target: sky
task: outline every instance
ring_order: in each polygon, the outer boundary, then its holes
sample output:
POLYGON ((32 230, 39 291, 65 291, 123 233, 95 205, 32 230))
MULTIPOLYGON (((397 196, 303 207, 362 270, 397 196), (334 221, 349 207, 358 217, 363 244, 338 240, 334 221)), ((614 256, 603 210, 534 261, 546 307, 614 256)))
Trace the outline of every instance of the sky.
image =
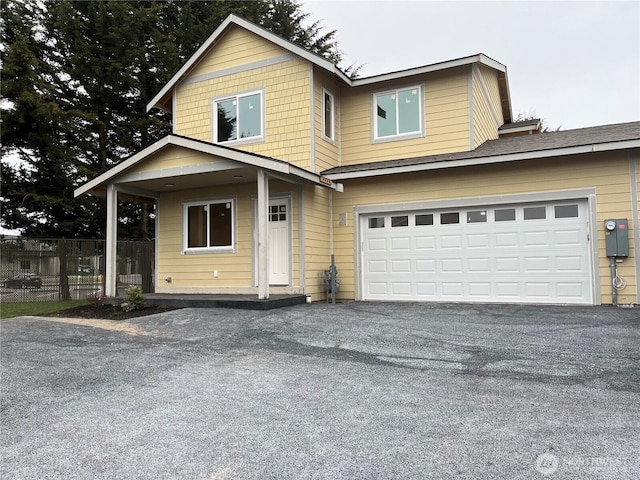
POLYGON ((351 64, 362 65, 361 77, 426 65, 482 53, 506 65, 514 117, 521 113, 542 118, 548 128, 561 130, 640 120, 640 1, 470 1, 313 0, 303 1, 302 8, 312 21, 319 20, 326 31, 336 29, 338 45, 343 54, 342 68, 351 64))

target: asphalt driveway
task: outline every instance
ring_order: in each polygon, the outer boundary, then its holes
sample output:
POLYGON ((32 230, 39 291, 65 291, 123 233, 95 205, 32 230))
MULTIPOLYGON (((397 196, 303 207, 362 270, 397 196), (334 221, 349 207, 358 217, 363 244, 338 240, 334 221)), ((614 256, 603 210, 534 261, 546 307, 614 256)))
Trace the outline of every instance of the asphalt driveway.
POLYGON ((185 309, 123 322, 49 319, 25 317, 0 321, 1 398, 0 411, 0 478, 7 479, 305 479, 533 479, 635 479, 640 478, 640 308, 351 303, 338 305, 307 305, 263 312, 185 309))

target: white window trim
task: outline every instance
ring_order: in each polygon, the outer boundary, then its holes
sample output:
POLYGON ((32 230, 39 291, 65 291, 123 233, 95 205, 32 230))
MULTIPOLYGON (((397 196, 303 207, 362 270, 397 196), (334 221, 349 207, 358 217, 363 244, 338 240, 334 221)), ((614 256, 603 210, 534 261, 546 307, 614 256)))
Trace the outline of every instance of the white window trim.
POLYGON ((335 96, 329 91, 323 88, 322 91, 322 138, 332 143, 335 142, 335 96), (329 138, 325 133, 326 129, 325 118, 325 97, 328 95, 331 99, 331 135, 329 138))
MULTIPOLYGON (((401 86, 396 88, 383 91, 375 92, 372 95, 372 143, 379 143, 418 138, 424 137, 424 89, 422 84, 417 85, 401 86), (419 100, 419 127, 418 131, 378 137, 377 111, 377 96, 391 94, 395 93, 397 100, 399 91, 410 90, 412 89, 418 90, 419 100)), ((396 122, 399 122, 399 116, 396 111, 396 122)))
POLYGON ((265 100, 264 89, 253 90, 216 97, 212 99, 212 139, 213 143, 218 143, 222 145, 239 145, 260 142, 265 140, 265 100), (261 115, 260 116, 260 135, 221 142, 217 140, 218 125, 217 104, 218 102, 235 98, 239 105, 239 98, 259 94, 260 98, 261 115))
MULTIPOLYGON (((183 240, 182 251, 183 254, 214 253, 236 253, 236 198, 226 198, 215 198, 197 201, 183 202, 183 207, 182 211, 183 219, 182 236, 183 240), (195 206, 207 206, 211 204, 220 204, 223 203, 231 203, 231 245, 225 246, 189 247, 188 246, 188 208, 195 206)), ((210 241, 210 230, 207 225, 207 245, 210 241)), ((209 221, 209 217, 207 214, 207 224, 209 221)))

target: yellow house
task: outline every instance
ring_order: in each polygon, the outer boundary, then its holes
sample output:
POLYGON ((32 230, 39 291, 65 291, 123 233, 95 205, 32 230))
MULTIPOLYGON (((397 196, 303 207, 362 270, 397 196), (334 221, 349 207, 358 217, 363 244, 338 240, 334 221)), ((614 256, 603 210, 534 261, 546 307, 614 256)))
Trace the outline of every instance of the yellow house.
POLYGON ((107 296, 116 295, 115 249, 118 197, 156 203, 156 293, 254 294, 263 299, 274 293, 303 294, 317 301, 326 298, 324 275, 334 254, 341 284, 338 298, 346 300, 498 302, 572 304, 636 304, 640 302, 639 210, 640 168, 640 122, 540 134, 539 120, 513 123, 506 66, 482 54, 368 78, 350 79, 332 63, 232 14, 147 105, 171 112, 174 132, 77 189, 76 196, 88 193, 107 196, 107 296))

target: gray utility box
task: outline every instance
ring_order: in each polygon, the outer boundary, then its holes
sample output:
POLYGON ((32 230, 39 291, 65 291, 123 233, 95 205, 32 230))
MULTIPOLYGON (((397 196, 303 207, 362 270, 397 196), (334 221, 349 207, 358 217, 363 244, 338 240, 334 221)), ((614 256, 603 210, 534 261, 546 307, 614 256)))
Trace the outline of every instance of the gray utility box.
POLYGON ((607 257, 629 257, 629 246, 628 223, 628 219, 608 219, 604 221, 605 233, 605 239, 606 253, 607 257))

